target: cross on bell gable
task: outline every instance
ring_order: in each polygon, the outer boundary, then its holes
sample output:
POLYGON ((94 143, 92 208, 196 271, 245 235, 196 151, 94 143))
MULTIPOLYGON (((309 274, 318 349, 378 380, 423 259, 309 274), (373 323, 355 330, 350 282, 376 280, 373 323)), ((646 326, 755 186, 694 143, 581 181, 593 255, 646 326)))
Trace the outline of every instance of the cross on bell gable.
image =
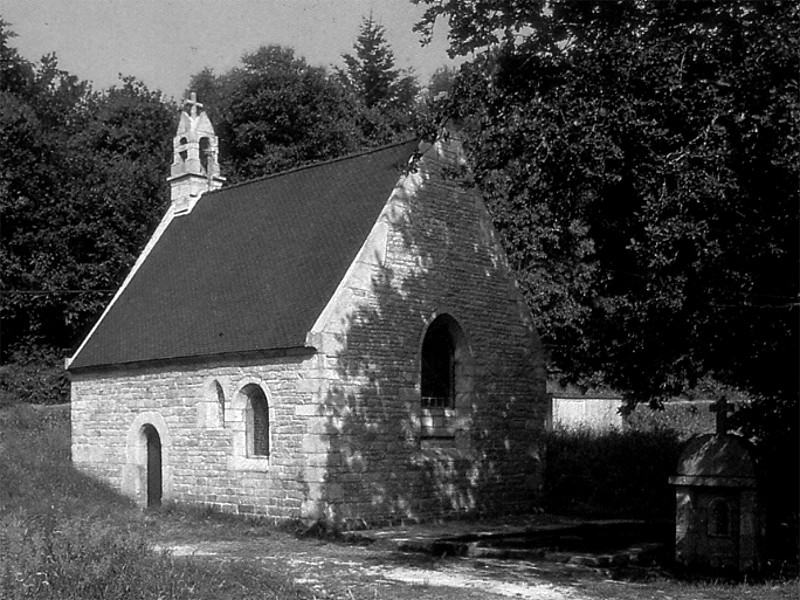
POLYGON ((716 413, 716 434, 723 434, 727 433, 728 427, 728 414, 730 406, 725 395, 708 407, 710 411, 716 413))
POLYGON ((196 92, 191 92, 190 97, 184 100, 184 105, 190 105, 190 113, 192 117, 197 117, 197 108, 203 108, 203 104, 198 102, 197 101, 196 92))

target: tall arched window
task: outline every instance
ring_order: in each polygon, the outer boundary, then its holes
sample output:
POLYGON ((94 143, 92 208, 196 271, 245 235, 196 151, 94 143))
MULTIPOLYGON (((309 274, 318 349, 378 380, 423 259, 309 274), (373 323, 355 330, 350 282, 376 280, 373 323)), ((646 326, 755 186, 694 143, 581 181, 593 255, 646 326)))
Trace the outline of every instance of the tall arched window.
POLYGON ((269 436, 269 409, 268 402, 263 390, 256 384, 248 384, 242 389, 242 393, 247 397, 246 412, 247 456, 264 457, 269 456, 270 451, 269 436))
POLYGON ((424 408, 452 408, 455 402, 456 344, 452 329, 455 324, 454 320, 445 314, 436 318, 429 327, 423 340, 421 362, 421 403, 424 408))
POLYGON ((466 336, 456 320, 448 314, 441 314, 430 323, 422 340, 420 362, 420 409, 420 440, 422 448, 468 448, 470 443, 469 433, 472 413, 476 399, 474 391, 474 368, 472 356, 466 336))

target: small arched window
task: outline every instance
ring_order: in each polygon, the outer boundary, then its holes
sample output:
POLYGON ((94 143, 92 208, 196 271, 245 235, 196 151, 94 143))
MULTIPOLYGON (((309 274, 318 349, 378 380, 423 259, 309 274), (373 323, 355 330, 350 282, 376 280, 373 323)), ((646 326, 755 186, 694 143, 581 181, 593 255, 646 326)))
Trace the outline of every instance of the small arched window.
POLYGON ((269 406, 265 393, 258 385, 249 384, 241 390, 247 398, 246 411, 247 451, 248 456, 263 457, 268 457, 270 452, 269 435, 269 406))
POLYGON ((187 146, 188 141, 186 137, 181 137, 179 141, 180 146, 179 155, 183 163, 185 163, 188 157, 188 153, 187 146))
POLYGON ((456 341, 454 333, 455 321, 447 315, 443 315, 436 318, 429 327, 423 340, 421 362, 421 403, 423 408, 451 408, 455 405, 456 383, 456 341))
POLYGON ((214 380, 213 384, 215 399, 216 413, 218 426, 224 427, 225 421, 225 404, 224 393, 222 387, 218 381, 214 380))
POLYGON ((222 386, 218 380, 213 379, 206 382, 204 386, 203 401, 197 406, 197 426, 205 428, 220 428, 225 427, 225 396, 222 386))

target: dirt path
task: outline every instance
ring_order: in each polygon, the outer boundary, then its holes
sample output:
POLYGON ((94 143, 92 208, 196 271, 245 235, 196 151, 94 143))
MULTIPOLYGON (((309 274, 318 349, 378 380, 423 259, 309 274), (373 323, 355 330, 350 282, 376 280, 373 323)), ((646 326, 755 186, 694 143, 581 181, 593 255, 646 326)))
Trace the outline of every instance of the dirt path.
POLYGON ((266 537, 236 541, 195 541, 184 543, 164 544, 176 557, 187 556, 211 560, 254 560, 275 572, 281 572, 318 593, 321 598, 366 599, 387 599, 498 600, 512 598, 531 600, 588 600, 626 596, 624 592, 616 595, 613 590, 630 593, 637 584, 610 581, 602 572, 584 567, 556 563, 457 558, 439 559, 423 555, 401 553, 377 544, 365 547, 307 539, 303 541, 279 532, 266 537))

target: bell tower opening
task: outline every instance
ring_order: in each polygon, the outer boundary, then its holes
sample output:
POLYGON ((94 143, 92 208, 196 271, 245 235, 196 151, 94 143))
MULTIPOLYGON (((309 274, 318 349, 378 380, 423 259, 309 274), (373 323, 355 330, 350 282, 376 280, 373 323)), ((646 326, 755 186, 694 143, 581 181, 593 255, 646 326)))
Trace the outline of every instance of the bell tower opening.
POLYGON ((210 143, 208 137, 204 137, 200 139, 199 150, 200 159, 202 171, 207 174, 208 173, 209 159, 211 152, 210 143))
POLYGON ((179 142, 180 148, 178 152, 179 157, 181 162, 181 164, 185 164, 188 157, 188 152, 186 148, 187 142, 188 144, 186 137, 181 137, 179 142))

